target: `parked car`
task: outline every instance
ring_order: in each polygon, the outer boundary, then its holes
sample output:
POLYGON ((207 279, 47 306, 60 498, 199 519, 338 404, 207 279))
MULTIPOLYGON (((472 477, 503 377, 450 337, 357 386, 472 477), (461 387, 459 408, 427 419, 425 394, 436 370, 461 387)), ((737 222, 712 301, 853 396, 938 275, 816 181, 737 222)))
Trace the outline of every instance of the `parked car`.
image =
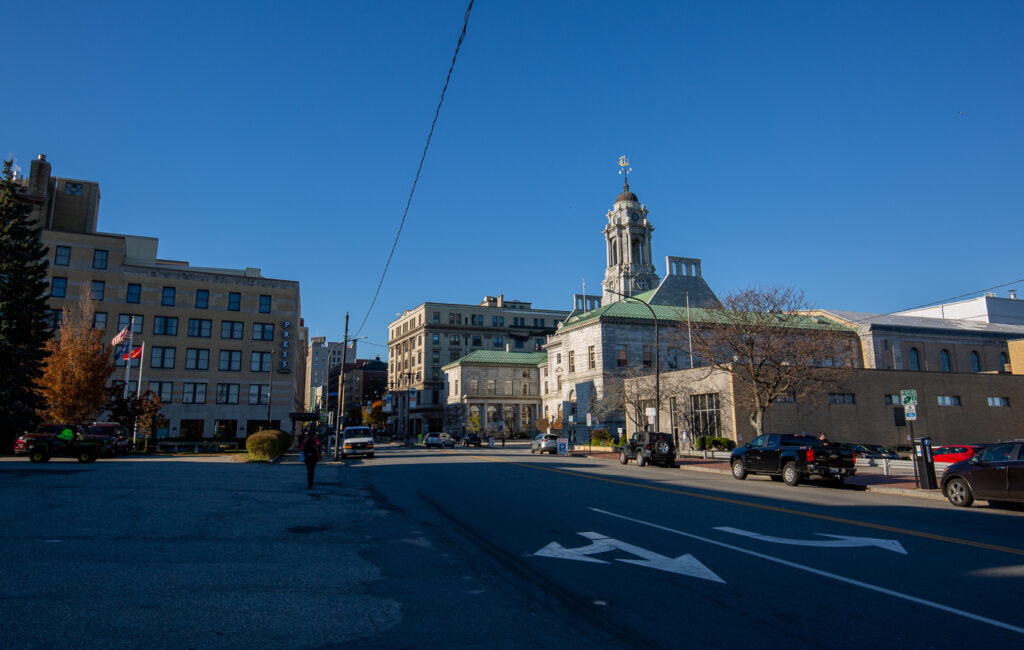
POLYGON ((429 448, 433 447, 442 448, 452 448, 454 445, 454 440, 448 433, 438 432, 428 432, 424 438, 424 446, 429 448))
POLYGON ((898 454, 887 449, 883 446, 879 444, 864 444, 863 446, 869 450, 877 454, 877 458, 880 458, 892 460, 898 460, 901 458, 898 454))
MULTIPOLYGON (((854 453, 857 458, 872 459, 881 457, 877 452, 873 451, 863 444, 845 442, 847 443, 838 443, 838 447, 849 449, 854 453)), ((837 445, 833 442, 833 446, 837 445)))
POLYGON ((946 445, 937 447, 933 447, 932 452, 934 462, 941 462, 954 463, 969 459, 978 452, 986 448, 986 445, 981 445, 973 444, 971 445, 946 445))
POLYGON ((825 444, 813 437, 799 434, 765 434, 732 451, 730 461, 733 477, 739 480, 745 479, 748 474, 767 474, 774 480, 783 480, 787 485, 796 486, 806 477, 813 476, 832 479, 838 483, 855 474, 856 457, 852 448, 846 444, 825 444))
POLYGON ((463 440, 463 446, 466 447, 472 446, 481 447, 482 443, 481 439, 478 434, 474 433, 467 433, 463 440))
POLYGON ((558 453, 557 442, 558 436, 554 434, 538 434, 531 442, 531 453, 543 453, 547 452, 553 455, 558 453))
POLYGON ((638 431, 632 435, 620 451, 620 464, 627 464, 630 459, 635 459, 638 465, 642 467, 649 463, 660 463, 667 467, 675 467, 676 448, 671 433, 638 431))
POLYGON ((342 459, 357 455, 363 455, 368 458, 374 458, 374 443, 371 428, 363 426, 343 428, 342 435, 342 448, 340 454, 342 459))
POLYGON ((21 435, 15 442, 15 455, 28 455, 30 462, 45 462, 55 456, 76 458, 80 463, 93 462, 103 453, 103 443, 99 440, 89 439, 84 429, 78 426, 63 426, 59 431, 50 429, 59 425, 45 425, 44 430, 35 433, 21 435))
POLYGON ((950 465, 943 474, 941 480, 942 492, 953 506, 968 507, 977 499, 987 500, 991 506, 1003 502, 1024 502, 1024 440, 1013 440, 992 445, 968 459, 950 465))
POLYGON ((125 426, 115 422, 95 422, 85 428, 87 437, 104 440, 104 450, 102 454, 105 458, 129 454, 130 438, 128 430, 125 426))
POLYGON ((897 455, 900 459, 907 460, 911 460, 913 456, 913 447, 906 445, 897 445, 888 448, 889 451, 897 455))

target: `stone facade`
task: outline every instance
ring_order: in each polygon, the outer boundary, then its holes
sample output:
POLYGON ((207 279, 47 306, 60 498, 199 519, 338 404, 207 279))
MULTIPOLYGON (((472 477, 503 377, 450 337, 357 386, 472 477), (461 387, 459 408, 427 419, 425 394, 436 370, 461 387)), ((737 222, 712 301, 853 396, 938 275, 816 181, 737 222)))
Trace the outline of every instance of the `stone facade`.
POLYGON ((444 367, 447 378, 449 408, 444 427, 451 432, 464 435, 470 417, 474 416, 482 435, 530 436, 535 434, 541 398, 537 391, 541 370, 538 365, 545 357, 544 353, 526 353, 478 351, 470 354, 444 367))

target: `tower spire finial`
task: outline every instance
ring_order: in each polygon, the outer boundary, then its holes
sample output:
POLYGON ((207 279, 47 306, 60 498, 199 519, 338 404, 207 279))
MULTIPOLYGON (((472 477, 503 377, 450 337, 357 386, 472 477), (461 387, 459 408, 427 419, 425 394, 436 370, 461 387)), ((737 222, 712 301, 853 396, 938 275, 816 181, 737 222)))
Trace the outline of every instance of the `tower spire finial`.
POLYGON ((624 191, 629 191, 628 179, 628 175, 631 171, 631 167, 627 155, 623 155, 618 158, 618 163, 620 167, 619 174, 624 175, 624 191))

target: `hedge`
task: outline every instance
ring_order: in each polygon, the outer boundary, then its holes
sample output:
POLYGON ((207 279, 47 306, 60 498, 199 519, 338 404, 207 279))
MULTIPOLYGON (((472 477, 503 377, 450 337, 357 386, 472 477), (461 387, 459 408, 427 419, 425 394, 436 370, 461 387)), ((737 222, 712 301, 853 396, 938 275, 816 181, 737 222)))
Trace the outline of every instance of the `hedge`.
POLYGON ((281 430, 263 430, 249 436, 246 440, 246 448, 252 460, 270 460, 283 453, 290 447, 292 439, 291 435, 281 430))

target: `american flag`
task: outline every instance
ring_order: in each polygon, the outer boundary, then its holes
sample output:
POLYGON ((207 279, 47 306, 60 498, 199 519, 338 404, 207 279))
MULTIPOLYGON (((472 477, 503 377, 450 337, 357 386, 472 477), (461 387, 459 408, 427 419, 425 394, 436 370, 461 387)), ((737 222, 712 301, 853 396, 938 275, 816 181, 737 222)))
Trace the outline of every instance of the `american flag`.
POLYGON ((126 339, 128 338, 131 328, 131 323, 115 335, 111 342, 111 346, 116 346, 126 339))

